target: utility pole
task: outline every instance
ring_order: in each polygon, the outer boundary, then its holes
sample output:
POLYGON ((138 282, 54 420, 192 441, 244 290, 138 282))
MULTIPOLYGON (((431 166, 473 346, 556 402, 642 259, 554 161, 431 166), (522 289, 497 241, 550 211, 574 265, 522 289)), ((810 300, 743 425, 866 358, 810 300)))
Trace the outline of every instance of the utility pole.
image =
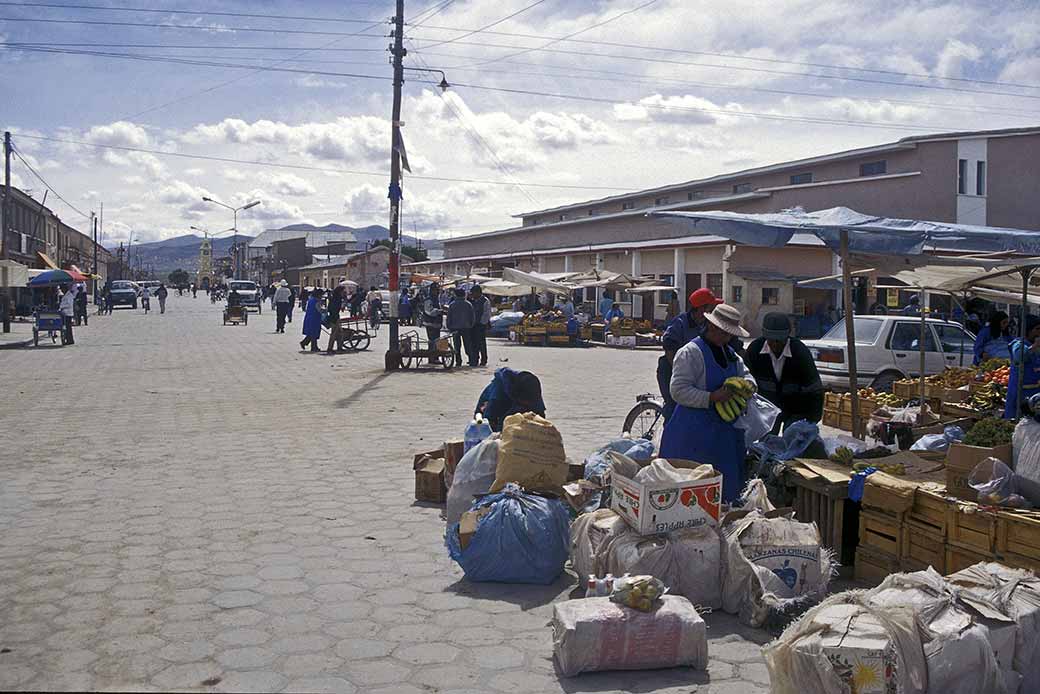
POLYGON ((392 50, 394 74, 393 83, 392 131, 391 154, 391 168, 389 189, 390 209, 390 221, 389 226, 391 246, 389 263, 390 321, 389 346, 385 358, 385 370, 397 370, 401 363, 399 347, 399 314, 400 238, 401 166, 400 142, 401 112, 403 77, 403 61, 406 51, 403 45, 404 21, 404 0, 396 0, 396 13, 394 18, 393 45, 392 50))
MULTIPOLYGON (((2 224, 0 228, 0 259, 9 260, 9 242, 8 229, 10 225, 11 209, 10 167, 11 149, 11 134, 8 130, 4 132, 4 190, 2 224)), ((2 309, 2 329, 3 333, 11 332, 10 321, 9 296, 8 288, 5 286, 0 289, 3 293, 0 299, 0 309, 2 309)))
POLYGON ((93 280, 93 291, 95 305, 98 300, 98 289, 97 285, 98 267, 98 220, 97 216, 92 215, 93 219, 93 241, 94 245, 93 252, 93 269, 92 274, 95 276, 93 280))

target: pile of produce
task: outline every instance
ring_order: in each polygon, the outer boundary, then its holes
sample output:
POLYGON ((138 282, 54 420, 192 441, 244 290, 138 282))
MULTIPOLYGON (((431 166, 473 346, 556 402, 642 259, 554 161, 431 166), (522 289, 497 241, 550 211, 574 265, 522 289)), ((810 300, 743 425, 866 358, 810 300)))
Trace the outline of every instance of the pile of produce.
POLYGON ((841 446, 828 458, 833 462, 848 466, 858 472, 873 467, 884 472, 895 475, 906 475, 905 466, 901 463, 882 463, 868 462, 864 460, 855 460, 859 457, 868 458, 877 458, 886 457, 892 454, 887 448, 879 447, 865 451, 859 456, 855 455, 849 447, 841 446))
POLYGON ((977 422, 968 432, 963 441, 966 445, 990 448, 1011 443, 1016 424, 1016 421, 992 417, 988 417, 977 422))
POLYGON ((557 310, 543 310, 525 315, 522 322, 524 326, 535 327, 542 326, 546 324, 555 323, 566 323, 566 319, 561 311, 557 310))
POLYGON ((877 407, 902 407, 905 403, 905 399, 897 396, 891 393, 877 391, 870 387, 859 389, 858 393, 860 400, 872 400, 877 407))
POLYGON ((733 397, 726 401, 715 403, 715 408, 720 417, 727 422, 732 422, 745 411, 748 401, 754 393, 754 388, 750 382, 738 377, 731 377, 726 379, 723 385, 733 393, 733 397))
POLYGON ((834 453, 829 456, 829 460, 833 462, 849 466, 852 466, 854 459, 854 454, 852 450, 844 445, 836 449, 834 453))
POLYGON ((975 369, 969 368, 950 367, 945 369, 942 373, 925 377, 926 384, 952 389, 960 388, 969 384, 975 374, 975 369))
POLYGON ((1005 400, 1005 393, 1003 388, 995 382, 990 381, 973 394, 968 404, 970 408, 980 412, 1003 408, 1005 400))
MULTIPOLYGON (((990 370, 981 372, 977 380, 987 383, 994 383, 1006 387, 1010 376, 1010 365, 1006 365, 990 370)), ((993 361, 1000 361, 1007 362, 1007 360, 990 360, 993 361)))
POLYGON ((976 371, 981 374, 999 369, 1003 367, 1010 367, 1010 360, 1002 358, 993 358, 982 362, 976 367, 976 371))
POLYGON ((905 465, 901 463, 875 463, 859 461, 853 464, 853 469, 857 472, 863 471, 871 467, 889 474, 902 476, 906 475, 905 465))

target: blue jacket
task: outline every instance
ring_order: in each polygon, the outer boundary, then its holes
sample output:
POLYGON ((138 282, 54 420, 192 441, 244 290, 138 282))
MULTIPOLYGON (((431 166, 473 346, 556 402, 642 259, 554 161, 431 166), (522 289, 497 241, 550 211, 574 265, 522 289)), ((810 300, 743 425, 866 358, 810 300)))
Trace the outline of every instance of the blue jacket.
POLYGON ((612 309, 605 314, 605 321, 609 323, 614 318, 624 318, 624 313, 620 308, 616 309, 612 309))
MULTIPOLYGON (((985 325, 979 331, 977 335, 974 347, 974 352, 973 365, 978 365, 983 359, 983 352, 986 351, 992 359, 993 356, 1004 358, 1009 358, 1009 354, 1004 354, 1009 349, 1005 346, 1001 349, 997 349, 997 353, 994 355, 994 348, 986 349, 988 344, 995 341, 1001 341, 1007 344, 1009 340, 1005 337, 1000 337, 993 339, 989 325, 985 325)), ((993 347, 1002 347, 998 344, 993 347)))
POLYGON ((493 431, 501 431, 504 419, 509 415, 528 411, 533 411, 540 416, 545 416, 545 403, 540 399, 534 408, 522 408, 512 399, 511 390, 513 381, 520 372, 504 367, 496 370, 492 382, 482 391, 474 413, 481 412, 491 426, 493 431))
POLYGON ((307 302, 302 332, 306 336, 316 338, 320 336, 322 325, 322 318, 320 309, 318 299, 311 295, 307 302))

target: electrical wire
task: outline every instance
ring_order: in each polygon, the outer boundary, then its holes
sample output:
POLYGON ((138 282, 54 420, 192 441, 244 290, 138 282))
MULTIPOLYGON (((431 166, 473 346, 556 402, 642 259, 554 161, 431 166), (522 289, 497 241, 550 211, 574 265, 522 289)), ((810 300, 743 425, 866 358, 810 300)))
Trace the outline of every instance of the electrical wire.
POLYGON ((441 41, 428 46, 425 48, 447 44, 455 43, 457 41, 481 32, 486 31, 491 28, 507 21, 539 5, 543 4, 547 0, 536 0, 536 2, 526 6, 502 18, 482 27, 463 34, 455 38, 441 41))
POLYGON ((28 163, 15 146, 12 143, 11 150, 26 168, 52 193, 67 206, 88 220, 92 216, 84 212, 71 203, 65 198, 44 179, 36 170, 32 165, 28 163))
POLYGON ((294 51, 302 50, 313 51, 342 52, 385 52, 387 48, 323 47, 310 48, 303 46, 256 46, 234 45, 194 44, 124 44, 89 42, 43 42, 31 41, 15 42, 7 41, 4 45, 16 47, 54 47, 58 48, 67 47, 71 48, 82 47, 105 48, 150 49, 195 49, 218 50, 294 51))
POLYGON ((442 12, 456 0, 445 0, 444 2, 438 3, 425 10, 418 13, 417 14, 413 21, 417 22, 412 26, 419 26, 434 16, 442 12))
MULTIPOLYGON (((20 134, 19 137, 42 141, 121 151, 144 153, 162 156, 187 159, 260 166, 261 167, 324 172, 385 178, 387 173, 305 165, 258 161, 208 155, 191 154, 117 145, 110 145, 52 137, 20 134)), ((639 189, 619 186, 609 186, 537 183, 523 182, 524 186, 553 189, 578 190, 635 191, 639 189)), ((476 183, 494 185, 515 186, 516 182, 488 179, 444 177, 424 175, 411 175, 412 179, 462 183, 476 183)))
MULTIPOLYGON (((17 2, 1 1, 0 6, 109 11, 114 12, 153 13, 174 15, 213 16, 291 20, 318 22, 352 23, 363 24, 372 22, 372 19, 348 19, 333 17, 301 16, 234 12, 207 11, 197 10, 174 10, 162 8, 121 7, 79 4, 68 4, 37 2, 17 2)), ((352 0, 355 4, 381 4, 377 2, 360 2, 352 0)))
POLYGON ((374 36, 356 32, 341 32, 279 28, 233 27, 175 24, 167 23, 123 22, 99 20, 81 20, 38 18, 25 18, 0 16, 0 21, 53 24, 144 28, 204 31, 218 33, 226 33, 249 32, 285 35, 293 34, 298 35, 332 36, 349 37, 365 37, 372 38, 374 36))

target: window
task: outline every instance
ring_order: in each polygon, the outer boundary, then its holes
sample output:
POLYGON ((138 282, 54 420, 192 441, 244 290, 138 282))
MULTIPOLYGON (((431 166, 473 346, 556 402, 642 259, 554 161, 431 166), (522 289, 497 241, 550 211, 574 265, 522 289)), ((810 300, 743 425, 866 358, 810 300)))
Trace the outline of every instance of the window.
POLYGON ((984 196, 986 193, 986 161, 976 161, 976 187, 975 194, 979 196, 984 196))
POLYGON ((762 288, 761 301, 762 305, 779 305, 779 296, 780 292, 779 288, 771 287, 762 288))
POLYGON ((584 291, 585 295, 584 301, 589 302, 595 302, 596 298, 596 289, 591 287, 586 287, 584 291))
POLYGON ((588 216, 595 216, 596 212, 592 209, 591 208, 588 212, 588 216))
MULTIPOLYGON (((877 339, 883 324, 883 320, 856 316, 854 319, 854 326, 855 342, 858 344, 873 344, 877 339)), ((843 319, 837 323, 826 333, 822 339, 845 342, 846 338, 845 323, 843 319)))
MULTIPOLYGON (((666 306, 670 302, 673 291, 671 290, 657 292, 657 304, 666 306)), ((663 274, 658 276, 660 286, 661 285, 674 285, 674 275, 670 274, 663 274)))
POLYGON ((810 171, 809 173, 804 173, 792 175, 790 178, 790 185, 799 185, 811 183, 813 182, 813 175, 810 171))
MULTIPOLYGON (((899 321, 893 329, 889 342, 889 349, 901 351, 920 351, 920 322, 899 321)), ((926 329, 925 338, 925 352, 937 352, 936 345, 931 331, 926 329)))
POLYGON ((560 214, 558 217, 558 221, 565 221, 567 218, 566 214, 560 214))
POLYGON ((666 196, 664 197, 660 197, 655 199, 655 205, 657 206, 669 204, 670 198, 666 196))
POLYGON ((622 206, 622 210, 630 210, 634 209, 636 203, 632 202, 623 202, 622 206))
POLYGON ((748 193, 752 191, 752 185, 749 183, 741 183, 733 185, 733 194, 739 194, 748 193))
POLYGON ((937 324, 933 326, 937 332, 943 353, 951 353, 956 355, 961 354, 972 356, 974 349, 974 341, 970 335, 965 330, 958 326, 937 324))
POLYGON ((967 194, 967 179, 968 161, 965 159, 958 159, 958 194, 967 194))
POLYGON ((687 200, 690 201, 694 200, 696 196, 694 192, 689 192, 687 195, 687 200))
POLYGON ((743 303, 743 285, 731 285, 731 303, 736 304, 743 303))
POLYGON ((887 171, 887 160, 882 160, 880 161, 865 163, 860 165, 860 177, 869 176, 884 175, 887 171))
POLYGON ((709 273, 707 276, 707 288, 717 297, 723 297, 723 274, 715 274, 709 273))

